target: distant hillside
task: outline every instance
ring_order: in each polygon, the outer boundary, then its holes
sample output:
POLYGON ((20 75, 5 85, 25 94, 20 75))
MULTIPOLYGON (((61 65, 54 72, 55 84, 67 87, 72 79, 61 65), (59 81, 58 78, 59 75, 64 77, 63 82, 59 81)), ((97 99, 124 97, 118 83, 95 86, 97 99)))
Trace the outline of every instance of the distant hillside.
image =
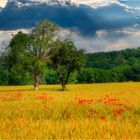
POLYGON ((78 78, 77 79, 78 83, 98 83, 113 82, 117 82, 136 81, 140 81, 140 47, 136 49, 128 49, 119 51, 107 52, 92 53, 86 54, 86 61, 85 68, 78 74, 78 78))
POLYGON ((126 66, 136 66, 140 65, 140 47, 136 49, 128 49, 119 51, 107 52, 91 53, 86 54, 86 63, 85 67, 92 68, 109 69, 121 67, 126 66))

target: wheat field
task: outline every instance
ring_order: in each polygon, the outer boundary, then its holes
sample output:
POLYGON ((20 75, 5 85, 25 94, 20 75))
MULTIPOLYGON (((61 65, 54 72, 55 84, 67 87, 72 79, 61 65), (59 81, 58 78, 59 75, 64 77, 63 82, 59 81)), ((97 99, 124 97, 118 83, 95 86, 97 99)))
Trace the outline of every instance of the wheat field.
POLYGON ((140 83, 127 82, 129 83, 116 83, 98 84, 68 85, 66 91, 61 91, 60 85, 50 85, 40 86, 38 91, 34 91, 32 86, 13 86, 5 87, 7 86, 0 87, 0 139, 140 139, 140 83))

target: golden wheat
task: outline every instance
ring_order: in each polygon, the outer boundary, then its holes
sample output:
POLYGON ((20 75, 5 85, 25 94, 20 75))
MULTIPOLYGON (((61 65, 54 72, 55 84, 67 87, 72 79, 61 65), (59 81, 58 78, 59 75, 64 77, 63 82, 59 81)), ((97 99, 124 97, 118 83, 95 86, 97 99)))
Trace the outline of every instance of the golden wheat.
POLYGON ((98 84, 72 85, 68 85, 66 91, 61 91, 61 87, 59 85, 49 86, 51 85, 40 86, 40 91, 34 91, 32 86, 18 86, 0 87, 0 139, 111 139, 139 139, 140 137, 140 83, 128 82, 130 83, 118 83, 98 84))

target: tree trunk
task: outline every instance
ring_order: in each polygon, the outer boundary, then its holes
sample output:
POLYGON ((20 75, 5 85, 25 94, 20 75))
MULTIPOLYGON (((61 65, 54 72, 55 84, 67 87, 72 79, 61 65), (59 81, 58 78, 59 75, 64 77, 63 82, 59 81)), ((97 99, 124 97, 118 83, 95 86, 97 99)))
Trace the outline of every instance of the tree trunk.
POLYGON ((66 84, 68 83, 69 77, 71 72, 69 71, 65 80, 63 81, 62 82, 62 90, 64 91, 66 88, 66 84))
POLYGON ((39 84, 39 80, 40 76, 39 75, 35 75, 34 78, 34 88, 37 92, 39 84))
POLYGON ((62 90, 63 92, 66 88, 66 86, 65 82, 62 82, 62 90))

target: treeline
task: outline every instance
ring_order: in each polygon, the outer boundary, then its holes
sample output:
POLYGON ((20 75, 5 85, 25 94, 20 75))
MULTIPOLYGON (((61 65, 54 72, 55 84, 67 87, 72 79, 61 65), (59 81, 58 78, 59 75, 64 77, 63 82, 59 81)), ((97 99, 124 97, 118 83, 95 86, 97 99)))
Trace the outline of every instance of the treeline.
POLYGON ((127 66, 135 66, 140 65, 140 46, 139 48, 133 49, 129 49, 118 51, 107 52, 91 53, 86 54, 86 63, 85 67, 106 69, 109 69, 127 66))
POLYGON ((85 67, 80 73, 78 76, 78 82, 81 83, 93 83, 114 82, 136 81, 140 81, 140 46, 139 48, 133 49, 129 49, 118 51, 106 52, 92 53, 86 54, 86 62, 85 67))
POLYGON ((78 79, 77 77, 78 83, 98 83, 115 82, 121 82, 132 81, 136 82, 140 81, 140 66, 123 66, 125 67, 121 67, 110 69, 111 70, 107 69, 107 70, 99 68, 84 68, 78 75, 78 79))
MULTIPOLYGON (((85 54, 86 60, 85 65, 80 71, 72 73, 69 79, 68 83, 94 83, 115 82, 136 81, 140 81, 140 48, 136 48, 138 49, 128 49, 120 51, 106 52, 99 53, 85 54)), ((30 74, 27 72, 21 72, 21 70, 17 71, 17 66, 15 71, 14 69, 9 72, 8 68, 4 62, 4 60, 2 56, 0 58, 0 85, 24 85, 33 84, 32 78, 30 74)), ((41 84, 59 84, 60 82, 57 76, 57 74, 55 70, 50 68, 47 68, 42 78, 41 79, 41 84)))

